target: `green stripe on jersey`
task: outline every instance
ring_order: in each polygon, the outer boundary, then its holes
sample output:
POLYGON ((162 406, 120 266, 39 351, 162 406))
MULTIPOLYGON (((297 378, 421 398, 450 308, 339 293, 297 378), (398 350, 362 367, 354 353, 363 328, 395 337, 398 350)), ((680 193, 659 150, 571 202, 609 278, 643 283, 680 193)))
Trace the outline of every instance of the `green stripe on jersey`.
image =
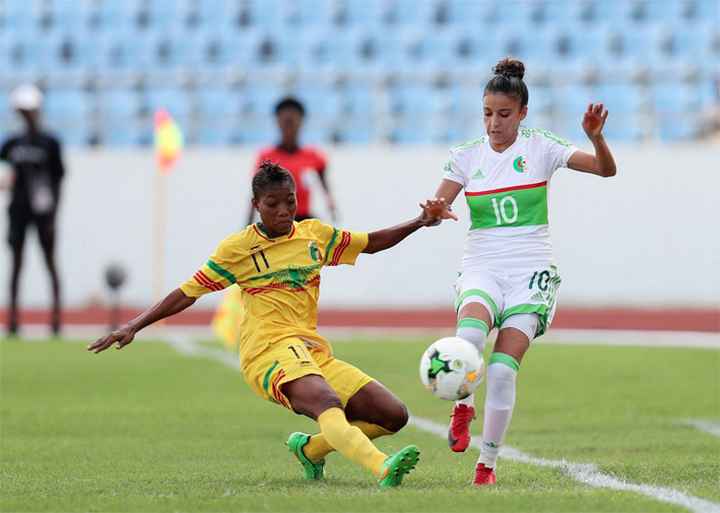
POLYGON ((269 395, 269 381, 274 369, 278 366, 279 362, 278 361, 274 361, 273 365, 267 370, 264 376, 263 381, 263 388, 269 395))
POLYGON ((219 265, 211 260, 208 260, 207 265, 212 270, 219 275, 226 279, 231 283, 236 283, 236 277, 229 271, 223 268, 219 265))
POLYGON ((332 251, 336 243, 338 236, 339 231, 338 229, 334 229, 330 240, 328 244, 325 249, 325 262, 327 262, 330 258, 331 251, 332 251))
POLYGON ((544 225, 548 224, 547 185, 543 183, 527 188, 510 190, 493 193, 475 195, 466 193, 466 199, 471 213, 471 229, 484 229, 502 227, 512 227, 544 225))

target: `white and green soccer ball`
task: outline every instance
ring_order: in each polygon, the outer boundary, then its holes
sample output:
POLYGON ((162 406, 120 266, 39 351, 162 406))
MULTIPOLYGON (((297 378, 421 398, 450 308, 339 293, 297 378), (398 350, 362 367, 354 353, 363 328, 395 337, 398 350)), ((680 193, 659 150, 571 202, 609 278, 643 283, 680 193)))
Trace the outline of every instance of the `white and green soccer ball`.
POLYGON ((484 373, 484 362, 482 357, 471 343, 459 337, 447 337, 438 340, 429 346, 422 356, 420 363, 420 377, 423 384, 434 395, 439 398, 449 400, 459 400, 467 397, 475 391, 482 381, 484 373))

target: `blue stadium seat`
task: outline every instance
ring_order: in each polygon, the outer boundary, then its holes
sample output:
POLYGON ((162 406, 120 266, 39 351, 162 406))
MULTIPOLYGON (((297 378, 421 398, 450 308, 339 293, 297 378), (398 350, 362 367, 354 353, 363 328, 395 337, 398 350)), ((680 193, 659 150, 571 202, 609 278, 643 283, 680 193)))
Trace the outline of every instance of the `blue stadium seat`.
POLYGON ((249 0, 246 4, 248 5, 252 26, 258 29, 265 30, 271 30, 273 31, 279 27, 284 27, 288 20, 288 16, 290 12, 287 5, 281 0, 249 0))
POLYGON ((42 53, 40 41, 36 38, 21 38, 14 34, 6 39, 5 45, 6 58, 9 65, 7 69, 13 70, 13 74, 18 73, 34 73, 42 71, 40 60, 42 53))
POLYGON ((638 86, 631 85, 627 83, 610 83, 608 84, 601 84, 596 91, 597 97, 596 101, 604 104, 607 109, 615 114, 635 114, 640 112, 647 104, 646 98, 638 86))
POLYGON ((70 33, 55 32, 40 40, 39 53, 38 59, 39 65, 44 72, 59 72, 85 69, 89 67, 91 48, 87 40, 80 36, 70 33))
POLYGON ((389 91, 391 112, 401 115, 415 115, 419 114, 428 115, 436 114, 450 110, 450 98, 426 84, 405 84, 393 88, 389 91))
POLYGON ((361 83, 351 84, 339 92, 341 96, 341 111, 357 119, 362 119, 363 117, 372 115, 374 107, 374 94, 369 87, 361 83))
POLYGON ((231 128, 230 135, 230 140, 231 144, 237 144, 259 146, 264 146, 272 144, 277 141, 277 131, 273 119, 267 115, 261 115, 259 116, 253 116, 241 119, 236 125, 231 128))
POLYGON ((488 12, 490 6, 490 2, 482 2, 475 0, 448 0, 447 4, 448 22, 454 28, 459 28, 465 25, 477 28, 485 23, 488 12))
POLYGON ((144 96, 144 105, 151 113, 161 109, 167 110, 180 125, 187 129, 186 126, 189 122, 192 109, 191 97, 186 90, 174 87, 166 87, 149 89, 144 96))
POLYGON ((697 135, 698 129, 696 117, 685 115, 660 115, 658 118, 658 135, 662 141, 673 142, 687 140, 691 139, 697 135))
POLYGON ((340 114, 341 108, 341 104, 340 97, 336 90, 320 85, 302 86, 290 92, 293 96, 298 97, 304 104, 307 110, 308 117, 314 120, 321 119, 326 119, 333 120, 340 114))
POLYGON ((385 7, 381 0, 346 0, 345 2, 336 4, 339 8, 335 11, 333 23, 352 28, 377 28, 386 21, 391 21, 394 23, 402 23, 400 16, 401 7, 397 4, 401 2, 388 3, 385 7))
POLYGON ((282 97, 286 96, 286 91, 274 84, 254 84, 242 89, 238 89, 237 93, 242 100, 244 106, 243 109, 246 113, 261 118, 265 117, 269 118, 273 115, 273 111, 276 104, 282 97))
POLYGON ((44 106, 44 113, 50 117, 86 118, 91 108, 89 99, 87 94, 78 89, 57 90, 53 89, 46 92, 44 106))
POLYGON ((431 116, 415 115, 411 114, 396 118, 394 126, 390 134, 391 142, 398 144, 409 144, 414 145, 427 144, 444 138, 443 129, 439 123, 431 116))
POLYGON ((232 25, 232 19, 233 11, 230 9, 225 0, 203 0, 192 5, 198 17, 199 26, 199 30, 214 33, 225 31, 228 27, 232 25))
POLYGON ((710 108, 710 107, 720 105, 720 78, 711 78, 702 81, 698 84, 695 92, 703 109, 710 108))
POLYGON ((690 87, 675 83, 662 83, 653 85, 652 94, 652 104, 656 112, 663 114, 677 114, 686 113, 699 110, 701 105, 701 99, 695 90, 690 87))
POLYGON ((194 102, 201 118, 214 119, 218 119, 230 114, 238 113, 240 109, 238 107, 237 95, 224 88, 216 87, 200 87, 194 94, 194 102))
POLYGON ((43 112, 47 125, 57 133, 64 143, 74 146, 86 144, 88 139, 89 116, 91 109, 91 103, 88 95, 77 89, 56 90, 52 89, 46 92, 43 112))
MULTIPOLYGON (((119 110, 104 106, 105 92, 99 95, 102 119, 122 119, 131 128, 124 132, 102 125, 103 139, 114 144, 149 143, 152 133, 146 121, 148 107, 137 103, 163 96, 157 90, 172 91, 173 107, 188 125, 188 138, 201 144, 252 143, 254 137, 237 121, 242 115, 260 128, 259 140, 283 89, 278 77, 293 78, 294 90, 308 105, 310 134, 315 137, 362 142, 382 137, 375 129, 393 122, 386 111, 403 113, 392 135, 397 141, 437 143, 482 129, 482 86, 493 65, 504 56, 512 54, 526 61, 532 117, 579 137, 581 115, 589 101, 604 101, 612 112, 613 125, 607 129, 615 138, 634 140, 641 135, 631 126, 658 112, 658 135, 672 141, 694 132, 689 121, 673 126, 662 119, 683 112, 693 115, 716 99, 710 80, 715 69, 720 69, 720 3, 716 0, 308 0, 133 0, 71 3, 67 0, 46 0, 28 5, 15 0, 3 3, 0 36, 0 69, 6 69, 9 83, 42 77, 51 91, 68 90, 71 84, 81 84, 87 71, 108 83, 129 84, 142 77, 150 90, 142 98, 130 91, 110 93, 119 110), (199 85, 190 95, 172 84, 188 70, 202 84, 212 81, 210 89, 199 85), (229 82, 242 73, 250 83, 243 89, 225 90, 225 76, 229 82), (577 83, 593 77, 605 82, 594 88, 559 84, 569 78, 577 83), (627 82, 646 77, 637 70, 650 71, 649 94, 627 82), (436 78, 446 78, 452 85, 438 89, 430 86, 436 78), (376 81, 392 78, 392 87, 385 89, 376 81), (329 86, 337 78, 349 79, 339 87, 329 86), (686 87, 673 79, 696 81, 686 87), (357 126, 357 137, 348 126, 357 126), (541 85, 550 78, 551 88, 541 85)), ((54 118, 75 141, 82 141, 88 129, 76 129, 71 120, 54 118)), ((82 109, 72 97, 67 104, 82 109)))
POLYGON ((329 27, 332 22, 333 7, 334 3, 332 0, 305 0, 301 2, 292 2, 286 5, 293 10, 288 21, 293 24, 302 28, 303 31, 307 30, 312 27, 329 27))
POLYGON ((224 146, 232 143, 232 123, 221 120, 200 120, 196 127, 194 139, 195 144, 203 146, 224 146))
POLYGON ((137 118, 141 113, 143 108, 143 103, 139 94, 127 89, 104 89, 99 93, 98 102, 98 106, 102 119, 110 125, 121 125, 127 123, 129 120, 137 118))

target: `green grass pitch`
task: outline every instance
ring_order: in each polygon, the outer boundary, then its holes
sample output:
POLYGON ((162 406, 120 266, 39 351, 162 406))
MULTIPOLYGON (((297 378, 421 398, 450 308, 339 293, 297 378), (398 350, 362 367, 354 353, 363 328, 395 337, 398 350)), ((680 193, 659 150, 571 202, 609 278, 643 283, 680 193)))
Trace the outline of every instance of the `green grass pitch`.
MULTIPOLYGON (((0 341, 0 511, 290 511, 294 512, 471 511, 686 511, 635 493, 594 488, 575 482, 559 470, 500 460, 497 487, 476 489, 469 485, 477 452, 451 454, 445 440, 409 426, 396 436, 378 440, 379 447, 388 453, 413 442, 422 449, 421 463, 398 490, 379 491, 374 478, 337 455, 329 456, 325 482, 308 483, 283 443, 291 430, 314 430, 314 423, 253 396, 238 371, 213 360, 183 356, 164 343, 138 342, 120 352, 90 355, 81 343, 0 341)), ((518 400, 507 443, 533 456, 596 464, 601 471, 629 481, 673 488, 715 502, 720 502, 720 439, 679 423, 686 418, 720 419, 720 350, 541 345, 531 350, 520 370, 518 400)), ((451 404, 433 398, 421 387, 417 373, 418 357, 431 340, 397 341, 387 340, 335 343, 336 354, 364 369, 404 398, 414 415, 446 423, 451 404)), ((476 435, 481 431, 482 419, 472 424, 476 435)))

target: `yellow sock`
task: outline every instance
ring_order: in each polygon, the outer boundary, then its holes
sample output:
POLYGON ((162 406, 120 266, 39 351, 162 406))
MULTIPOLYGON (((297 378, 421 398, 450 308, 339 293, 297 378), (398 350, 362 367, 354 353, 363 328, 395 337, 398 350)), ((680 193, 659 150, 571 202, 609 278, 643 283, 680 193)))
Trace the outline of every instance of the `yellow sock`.
POLYGON ((376 475, 380 475, 382 465, 387 456, 376 448, 367 436, 356 426, 351 426, 348 422, 343 411, 339 408, 330 408, 319 415, 317 420, 320 426, 321 432, 329 445, 350 460, 363 466, 376 475))
MULTIPOLYGON (((318 462, 335 450, 327 441, 325 437, 321 432, 312 436, 308 442, 303 448, 303 452, 307 458, 314 462, 318 462)), ((378 425, 362 421, 354 421, 349 424, 358 428, 371 440, 379 437, 393 434, 394 433, 378 425)))

